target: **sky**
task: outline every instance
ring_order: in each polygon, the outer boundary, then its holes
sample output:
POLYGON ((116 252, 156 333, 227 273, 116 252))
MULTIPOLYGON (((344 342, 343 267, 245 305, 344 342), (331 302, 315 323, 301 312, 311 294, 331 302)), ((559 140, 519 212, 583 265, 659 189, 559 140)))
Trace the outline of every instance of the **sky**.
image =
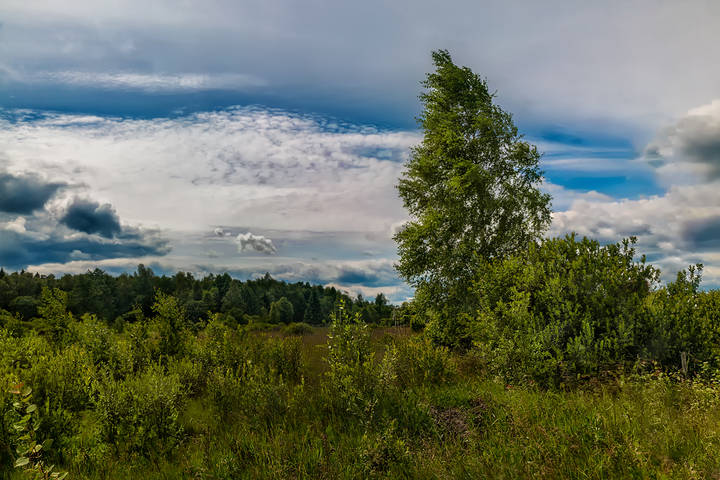
POLYGON ((268 272, 278 279, 331 285, 370 297, 382 292, 397 303, 413 296, 393 268, 398 256, 392 235, 408 218, 395 188, 411 147, 423 138, 415 120, 420 111, 420 82, 432 68, 430 51, 447 48, 456 62, 485 77, 500 106, 511 113, 522 134, 542 152, 543 189, 553 195, 553 220, 548 237, 574 232, 608 242, 637 235, 637 248, 670 279, 689 264, 703 262, 705 286, 720 286, 720 54, 720 2, 626 1, 589 2, 370 0, 361 2, 268 0, 43 1, 3 0, 0 4, 0 266, 61 275, 100 268, 111 273, 132 272, 142 262, 158 273, 191 272, 199 276, 225 272, 245 280, 268 272))

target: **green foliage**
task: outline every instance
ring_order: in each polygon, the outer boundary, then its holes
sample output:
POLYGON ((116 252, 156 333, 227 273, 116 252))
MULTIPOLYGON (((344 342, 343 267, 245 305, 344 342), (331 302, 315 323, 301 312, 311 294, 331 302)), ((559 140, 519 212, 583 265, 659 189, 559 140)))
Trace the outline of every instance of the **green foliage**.
POLYGON ((516 380, 526 376, 542 383, 555 385, 575 378, 579 375, 595 374, 604 369, 613 369, 618 363, 631 362, 645 354, 648 323, 644 305, 659 274, 655 268, 634 260, 634 239, 625 240, 620 244, 602 246, 597 242, 584 238, 579 241, 572 235, 561 239, 546 240, 537 245, 531 245, 527 252, 492 262, 485 267, 474 288, 473 295, 478 304, 478 315, 466 321, 467 329, 463 334, 472 338, 478 349, 486 354, 489 366, 516 380))
POLYGON ((692 374, 712 372, 720 367, 720 290, 700 291, 702 265, 696 265, 678 273, 675 281, 653 293, 646 301, 648 311, 647 340, 648 356, 662 365, 673 367, 687 374, 692 374))
POLYGON ((266 364, 269 370, 279 375, 286 380, 296 383, 301 381, 304 369, 304 364, 302 354, 302 341, 297 338, 283 338, 279 339, 269 339, 261 344, 255 346, 254 358, 256 362, 262 362, 266 364))
POLYGON ((16 387, 14 393, 16 397, 14 404, 16 419, 12 426, 17 436, 17 457, 14 463, 15 468, 23 469, 31 478, 46 480, 54 479, 61 480, 67 477, 67 472, 55 471, 55 466, 47 464, 46 460, 47 452, 53 444, 52 438, 46 437, 41 441, 38 435, 41 426, 40 409, 32 400, 32 388, 20 386, 16 387))
POLYGON ((68 293, 56 288, 51 289, 44 286, 42 292, 41 303, 38 308, 38 312, 45 324, 39 328, 55 342, 59 342, 66 332, 68 325, 72 320, 72 315, 67 311, 68 293))
POLYGON ((292 390, 289 384, 283 377, 261 365, 248 360, 236 370, 218 367, 210 376, 208 387, 208 393, 211 400, 223 417, 230 417, 240 415, 248 421, 253 423, 266 424, 282 419, 288 413, 289 401, 292 390))
POLYGON ((298 323, 291 323, 284 328, 283 331, 285 335, 304 335, 313 333, 313 328, 309 324, 302 322, 298 323))
POLYGON ((176 298, 158 291, 155 297, 155 302, 152 307, 155 316, 153 320, 153 324, 159 336, 159 353, 163 356, 169 356, 177 354, 183 348, 183 334, 188 325, 185 311, 176 298))
POLYGON ((416 301, 426 310, 436 312, 438 340, 454 340, 454 322, 458 313, 465 312, 467 292, 482 260, 500 258, 518 252, 540 237, 550 223, 550 197, 537 188, 542 178, 538 165, 540 155, 535 147, 522 140, 509 114, 496 105, 485 81, 469 69, 455 65, 447 51, 441 50, 432 53, 436 71, 427 75, 423 85, 427 90, 419 96, 424 106, 419 121, 424 133, 422 144, 414 148, 398 186, 399 193, 412 218, 395 236, 399 254, 398 271, 416 290, 416 301))
POLYGON ((328 354, 326 360, 328 365, 327 378, 324 387, 330 408, 337 413, 372 420, 375 408, 386 389, 391 388, 394 379, 394 351, 386 356, 382 363, 377 362, 371 344, 371 333, 367 325, 360 322, 358 313, 353 317, 348 313, 345 304, 341 303, 336 314, 331 315, 332 321, 327 346, 328 354))
POLYGON ((447 347, 437 346, 426 336, 413 336, 396 343, 397 360, 395 367, 398 380, 403 386, 428 385, 442 385, 452 380, 456 374, 456 366, 447 347))
POLYGON ((95 376, 95 369, 91 355, 81 345, 73 344, 61 350, 47 354, 35 359, 25 375, 29 383, 34 386, 34 395, 37 401, 41 403, 49 402, 54 409, 67 410, 78 412, 85 410, 90 406, 95 376))
POLYGON ((287 324, 293 321, 294 315, 294 309, 292 303, 285 297, 283 297, 271 304, 269 316, 270 323, 276 324, 280 324, 282 323, 287 324))
POLYGON ((323 323, 323 315, 322 308, 319 297, 316 291, 313 289, 310 294, 308 302, 304 312, 304 316, 303 321, 308 324, 315 325, 323 323))
POLYGON ((407 443, 402 438, 397 435, 395 423, 391 422, 380 434, 372 434, 366 433, 362 438, 362 449, 360 456, 363 466, 363 477, 368 478, 374 478, 394 470, 398 475, 407 470, 412 461, 407 443))
POLYGON ((176 448, 183 437, 183 429, 179 420, 182 407, 185 400, 185 390, 177 373, 169 373, 160 365, 155 364, 141 374, 124 380, 115 380, 107 374, 100 377, 97 386, 97 397, 95 401, 95 411, 97 415, 103 440, 117 447, 119 452, 136 453, 145 456, 168 454, 176 448))

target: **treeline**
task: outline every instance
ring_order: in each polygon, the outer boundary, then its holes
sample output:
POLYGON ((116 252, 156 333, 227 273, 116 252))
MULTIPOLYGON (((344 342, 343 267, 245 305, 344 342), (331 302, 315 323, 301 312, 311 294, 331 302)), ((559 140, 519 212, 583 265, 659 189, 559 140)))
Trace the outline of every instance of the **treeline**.
POLYGON ((149 268, 141 264, 134 273, 114 276, 98 269, 81 274, 68 274, 58 277, 22 271, 9 273, 0 269, 0 324, 29 322, 39 317, 43 289, 59 289, 67 294, 67 309, 74 315, 92 314, 110 324, 121 324, 152 315, 152 306, 158 292, 175 297, 191 323, 196 323, 218 313, 223 321, 232 326, 251 323, 289 324, 303 322, 314 326, 327 323, 330 315, 341 301, 368 323, 386 323, 390 321, 394 308, 382 293, 370 301, 360 296, 353 298, 336 288, 310 284, 306 282, 288 283, 274 279, 268 274, 258 279, 242 281, 233 278, 227 273, 196 278, 190 273, 180 272, 171 276, 158 276, 149 268))

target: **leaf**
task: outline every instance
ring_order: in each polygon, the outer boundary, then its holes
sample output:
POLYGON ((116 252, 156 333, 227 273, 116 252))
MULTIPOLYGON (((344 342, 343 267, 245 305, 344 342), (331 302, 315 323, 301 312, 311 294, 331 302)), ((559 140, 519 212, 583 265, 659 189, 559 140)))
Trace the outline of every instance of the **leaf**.
POLYGON ((25 465, 29 464, 30 460, 28 457, 21 457, 16 460, 15 465, 16 468, 25 466, 25 465))
POLYGON ((31 404, 27 406, 26 411, 28 413, 32 413, 36 411, 37 410, 37 406, 35 404, 31 404))

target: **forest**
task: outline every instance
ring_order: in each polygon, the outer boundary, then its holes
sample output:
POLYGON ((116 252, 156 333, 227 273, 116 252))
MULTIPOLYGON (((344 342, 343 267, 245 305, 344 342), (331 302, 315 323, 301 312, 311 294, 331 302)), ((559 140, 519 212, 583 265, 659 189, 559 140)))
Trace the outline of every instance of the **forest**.
POLYGON ((141 264, 133 274, 110 275, 98 269, 82 274, 59 276, 0 271, 0 471, 3 478, 67 479, 404 478, 719 478, 720 465, 720 291, 702 288, 702 265, 690 265, 665 282, 659 269, 647 262, 633 236, 610 244, 572 234, 552 239, 545 235, 551 220, 551 197, 541 190, 540 152, 521 137, 509 114, 497 105, 484 80, 468 68, 455 65, 447 50, 433 52, 434 70, 423 83, 422 143, 413 149, 397 188, 411 219, 396 234, 399 274, 416 291, 413 300, 392 306, 382 293, 370 301, 329 287, 275 280, 270 275, 243 281, 222 273, 195 279, 189 272, 158 276, 141 264))

